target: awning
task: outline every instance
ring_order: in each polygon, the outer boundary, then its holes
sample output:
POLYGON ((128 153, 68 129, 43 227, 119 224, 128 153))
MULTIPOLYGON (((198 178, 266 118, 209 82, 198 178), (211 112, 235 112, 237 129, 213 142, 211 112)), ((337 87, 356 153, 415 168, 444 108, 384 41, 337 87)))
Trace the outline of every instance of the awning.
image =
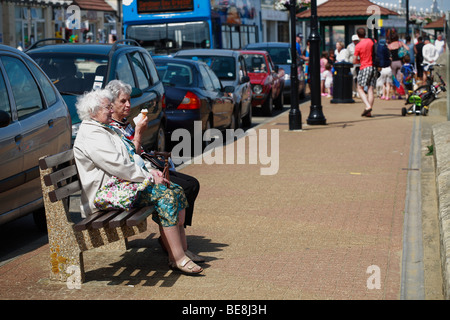
MULTIPOLYGON (((328 0, 317 7, 317 14, 319 21, 328 20, 343 20, 366 19, 372 15, 371 11, 367 12, 368 7, 376 4, 368 0, 328 0)), ((396 16, 400 15, 396 12, 383 7, 379 7, 381 18, 384 18, 390 15, 392 16, 396 16)), ((311 18, 311 10, 309 9, 296 15, 299 20, 306 20, 311 18)))
POLYGON ((83 10, 103 11, 108 12, 115 12, 115 10, 107 3, 103 0, 73 0, 73 4, 78 6, 83 10))

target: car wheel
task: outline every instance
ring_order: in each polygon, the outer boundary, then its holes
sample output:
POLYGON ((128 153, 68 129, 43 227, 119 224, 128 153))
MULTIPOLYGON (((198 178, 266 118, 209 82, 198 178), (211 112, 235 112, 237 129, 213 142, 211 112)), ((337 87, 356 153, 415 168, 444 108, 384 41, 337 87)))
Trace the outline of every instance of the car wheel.
POLYGON ((272 95, 273 94, 269 93, 267 98, 262 107, 262 111, 264 116, 272 116, 273 110, 273 100, 272 95))
POLYGON ((206 122, 205 129, 205 130, 202 136, 204 138, 203 143, 203 149, 204 149, 209 145, 212 143, 211 131, 210 129, 212 128, 211 123, 211 121, 209 117, 206 122))
POLYGON ((242 123, 243 127, 251 127, 252 123, 252 108, 253 108, 250 104, 249 109, 247 115, 242 119, 242 123))
POLYGON ((167 148, 166 141, 166 134, 165 130, 164 125, 161 124, 158 130, 157 134, 157 138, 155 150, 158 151, 167 151, 166 148, 167 148))
POLYGON ((235 106, 231 121, 230 128, 231 129, 235 130, 241 127, 241 105, 235 106))

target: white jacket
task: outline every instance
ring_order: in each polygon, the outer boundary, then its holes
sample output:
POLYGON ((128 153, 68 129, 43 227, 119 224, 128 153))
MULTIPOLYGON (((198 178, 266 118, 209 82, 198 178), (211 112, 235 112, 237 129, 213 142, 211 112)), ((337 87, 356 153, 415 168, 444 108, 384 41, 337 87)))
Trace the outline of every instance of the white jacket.
POLYGON ((424 46, 422 50, 423 58, 423 63, 430 64, 436 61, 439 57, 439 53, 437 49, 433 44, 429 43, 425 45, 424 46))
POLYGON ((78 170, 82 188, 81 195, 81 213, 83 218, 99 210, 95 208, 94 203, 96 192, 113 176, 129 181, 136 182, 141 182, 151 174, 130 160, 127 149, 120 137, 113 129, 106 128, 95 121, 91 120, 84 120, 81 125, 73 146, 75 161, 78 170))

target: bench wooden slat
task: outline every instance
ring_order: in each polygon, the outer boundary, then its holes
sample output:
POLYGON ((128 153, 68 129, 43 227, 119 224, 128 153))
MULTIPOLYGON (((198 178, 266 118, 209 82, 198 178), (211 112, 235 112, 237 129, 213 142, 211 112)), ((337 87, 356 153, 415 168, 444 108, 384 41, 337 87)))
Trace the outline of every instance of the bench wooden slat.
POLYGON ((81 221, 74 225, 74 227, 73 227, 75 231, 79 231, 86 230, 90 228, 92 223, 93 222, 98 218, 104 215, 105 213, 104 211, 100 211, 90 215, 81 221))
POLYGON ((57 171, 44 176, 44 181, 46 186, 57 185, 57 183, 61 182, 61 181, 69 179, 75 176, 76 178, 77 174, 77 169, 75 164, 74 164, 67 167, 61 169, 57 171))
POLYGON ((152 214, 154 210, 155 210, 153 206, 149 207, 147 207, 141 208, 134 214, 129 218, 127 220, 127 226, 136 226, 143 221, 150 215, 152 214))
POLYGON ((39 165, 42 170, 49 169, 47 168, 55 167, 61 164, 69 161, 73 159, 74 158, 73 149, 71 149, 54 155, 48 156, 44 158, 39 160, 39 165))
POLYGON ((81 190, 81 185, 79 181, 78 180, 71 183, 54 190, 48 193, 50 201, 55 202, 67 197, 81 190))
POLYGON ((109 227, 112 228, 117 228, 122 226, 126 224, 126 220, 131 216, 138 210, 141 208, 134 208, 129 210, 124 211, 118 215, 109 222, 109 227))
POLYGON ((92 222, 91 227, 95 229, 99 229, 107 225, 109 221, 115 217, 117 215, 123 211, 121 210, 115 210, 107 212, 100 217, 96 219, 96 220, 92 222))

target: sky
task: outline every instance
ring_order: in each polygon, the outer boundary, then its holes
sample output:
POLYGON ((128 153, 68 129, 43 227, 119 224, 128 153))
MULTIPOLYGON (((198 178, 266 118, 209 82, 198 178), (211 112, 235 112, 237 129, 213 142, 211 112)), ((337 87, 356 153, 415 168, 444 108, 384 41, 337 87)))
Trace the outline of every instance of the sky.
MULTIPOLYGON (((419 10, 419 8, 423 8, 425 10, 426 8, 430 9, 432 5, 433 1, 431 0, 409 0, 409 4, 410 8, 414 6, 419 10)), ((438 7, 439 9, 445 11, 443 12, 450 11, 450 1, 448 0, 437 0, 438 7)), ((399 0, 371 0, 371 2, 377 3, 375 2, 394 4, 399 4, 399 0)))

